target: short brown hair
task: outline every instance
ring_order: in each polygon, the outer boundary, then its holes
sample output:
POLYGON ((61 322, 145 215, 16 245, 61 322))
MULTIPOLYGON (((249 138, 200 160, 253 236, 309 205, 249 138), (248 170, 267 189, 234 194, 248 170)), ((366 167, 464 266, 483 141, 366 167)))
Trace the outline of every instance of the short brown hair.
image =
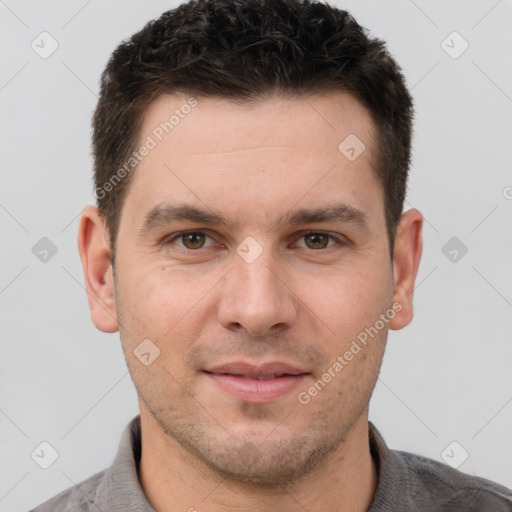
POLYGON ((256 101, 273 92, 302 95, 335 90, 353 93, 370 112, 377 127, 377 172, 384 191, 385 216, 392 257, 394 239, 403 208, 410 160, 413 104, 399 67, 386 49, 383 41, 370 37, 348 12, 318 1, 302 0, 193 0, 163 14, 116 48, 102 74, 99 99, 93 120, 93 145, 95 192, 100 213, 105 220, 109 233, 113 258, 123 202, 133 173, 120 170, 136 149, 142 119, 148 104, 162 94, 185 93, 195 97, 210 96, 243 101, 256 101))

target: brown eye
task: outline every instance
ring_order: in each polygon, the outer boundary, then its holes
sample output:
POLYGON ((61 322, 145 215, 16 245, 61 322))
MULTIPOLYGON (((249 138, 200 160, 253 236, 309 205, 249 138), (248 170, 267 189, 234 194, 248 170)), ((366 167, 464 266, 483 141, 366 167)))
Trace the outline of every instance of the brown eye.
POLYGON ((330 236, 326 234, 320 233, 310 233, 305 235, 304 234, 304 239, 308 248, 313 249, 322 249, 326 248, 329 242, 330 236))
POLYGON ((185 233, 180 236, 184 246, 189 249, 199 249, 203 247, 205 243, 205 239, 206 235, 204 233, 196 232, 188 232, 190 233, 185 233))
POLYGON ((206 250, 215 246, 215 240, 205 232, 197 230, 199 231, 185 231, 177 232, 162 239, 162 247, 164 247, 168 250, 176 250, 187 253, 189 256, 193 252, 202 253, 201 249, 206 250))

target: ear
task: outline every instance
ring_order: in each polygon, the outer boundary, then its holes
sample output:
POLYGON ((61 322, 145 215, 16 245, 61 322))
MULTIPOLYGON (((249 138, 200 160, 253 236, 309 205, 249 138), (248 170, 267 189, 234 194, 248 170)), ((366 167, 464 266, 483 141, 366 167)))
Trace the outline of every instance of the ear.
POLYGON ((99 330, 109 333, 116 332, 118 327, 114 296, 114 285, 110 253, 108 232, 103 219, 96 207, 90 206, 83 211, 80 221, 78 237, 78 246, 83 268, 86 289, 92 321, 99 330))
POLYGON ((423 218, 420 212, 414 208, 402 214, 399 224, 395 240, 393 264, 394 278, 393 303, 402 305, 400 309, 390 323, 390 328, 396 330, 403 328, 410 323, 413 317, 413 294, 415 282, 422 252, 422 234, 423 218))

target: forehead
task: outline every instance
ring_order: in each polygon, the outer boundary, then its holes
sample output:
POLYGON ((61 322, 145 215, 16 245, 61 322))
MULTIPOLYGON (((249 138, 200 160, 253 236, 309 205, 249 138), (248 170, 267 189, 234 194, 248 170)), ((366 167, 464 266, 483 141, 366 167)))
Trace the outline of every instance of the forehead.
POLYGON ((334 93, 304 97, 273 96, 257 102, 235 102, 219 98, 192 97, 182 94, 160 96, 150 104, 145 114, 140 131, 139 146, 151 146, 138 165, 124 205, 137 211, 139 218, 160 204, 186 203, 235 216, 244 223, 243 214, 255 222, 264 219, 275 226, 293 206, 320 208, 324 204, 342 204, 375 215, 383 214, 381 187, 373 169, 375 126, 368 111, 349 93, 334 93))
POLYGON ((327 151, 338 150, 338 144, 350 134, 357 136, 367 147, 371 145, 375 127, 368 110, 350 93, 338 92, 306 96, 294 95, 274 95, 256 101, 237 101, 215 97, 193 97, 184 94, 164 95, 151 102, 145 113, 140 134, 142 138, 149 135, 155 139, 156 143, 171 146, 178 150, 192 154, 198 149, 204 152, 220 152, 282 145, 299 148, 310 147, 327 151), (194 137, 190 137, 192 129, 194 137))

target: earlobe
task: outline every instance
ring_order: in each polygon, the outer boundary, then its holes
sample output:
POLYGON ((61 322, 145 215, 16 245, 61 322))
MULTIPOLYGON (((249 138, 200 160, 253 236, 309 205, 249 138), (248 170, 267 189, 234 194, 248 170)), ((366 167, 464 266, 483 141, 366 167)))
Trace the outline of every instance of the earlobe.
POLYGON ((104 221, 97 208, 90 206, 85 209, 81 216, 78 237, 78 246, 83 268, 85 284, 92 321, 99 330, 109 333, 116 332, 118 327, 114 297, 114 286, 111 263, 109 242, 104 221))
POLYGON ((393 298, 394 304, 398 304, 402 307, 390 323, 390 328, 396 330, 403 328, 410 323, 413 317, 413 295, 415 283, 422 252, 422 232, 423 218, 421 214, 418 210, 412 209, 403 214, 399 224, 395 241, 393 264, 393 273, 394 283, 393 298))

